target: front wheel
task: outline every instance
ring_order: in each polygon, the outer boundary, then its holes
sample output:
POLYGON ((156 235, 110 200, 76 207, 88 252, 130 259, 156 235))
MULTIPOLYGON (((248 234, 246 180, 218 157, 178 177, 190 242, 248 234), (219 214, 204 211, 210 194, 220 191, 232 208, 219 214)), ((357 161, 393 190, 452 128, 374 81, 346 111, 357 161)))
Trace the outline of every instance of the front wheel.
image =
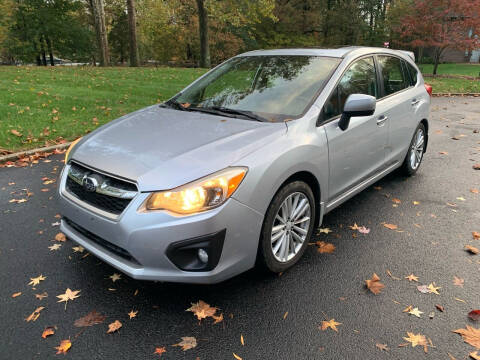
POLYGON ((282 187, 274 197, 266 213, 262 229, 259 247, 259 260, 269 271, 277 273, 282 272, 295 264, 303 254, 308 244, 314 228, 315 210, 316 212, 313 192, 307 184, 301 181, 295 181, 282 187))
POLYGON ((424 124, 420 123, 416 130, 409 147, 409 149, 402 165, 402 169, 404 174, 410 176, 414 175, 420 166, 423 159, 423 155, 425 151, 426 139, 426 134, 424 124))

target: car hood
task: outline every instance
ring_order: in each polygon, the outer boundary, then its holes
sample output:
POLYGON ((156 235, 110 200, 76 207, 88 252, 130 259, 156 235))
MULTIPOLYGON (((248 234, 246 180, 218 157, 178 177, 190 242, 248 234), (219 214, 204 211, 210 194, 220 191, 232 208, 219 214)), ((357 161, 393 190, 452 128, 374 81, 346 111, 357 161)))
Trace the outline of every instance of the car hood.
POLYGON ((163 108, 155 105, 124 116, 98 129, 83 139, 74 149, 71 155, 72 159, 103 172, 129 179, 137 182, 140 191, 151 191, 171 189, 222 169, 238 162, 241 158, 267 144, 288 130, 284 123, 265 123, 248 120, 226 117, 197 112, 189 112, 163 108))

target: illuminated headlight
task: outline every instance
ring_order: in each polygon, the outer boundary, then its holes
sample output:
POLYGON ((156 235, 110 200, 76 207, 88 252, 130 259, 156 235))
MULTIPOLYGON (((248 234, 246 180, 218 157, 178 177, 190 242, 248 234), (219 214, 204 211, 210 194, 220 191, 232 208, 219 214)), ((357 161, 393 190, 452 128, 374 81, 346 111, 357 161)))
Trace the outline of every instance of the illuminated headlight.
POLYGON ((79 138, 72 142, 65 154, 65 164, 67 164, 69 159, 69 156, 71 151, 74 147, 82 138, 81 136, 80 138, 79 138))
POLYGON ((190 214, 208 210, 222 205, 235 191, 241 183, 247 172, 247 168, 241 167, 230 167, 193 182, 171 190, 153 193, 146 201, 145 206, 146 210, 165 210, 180 214, 190 214))

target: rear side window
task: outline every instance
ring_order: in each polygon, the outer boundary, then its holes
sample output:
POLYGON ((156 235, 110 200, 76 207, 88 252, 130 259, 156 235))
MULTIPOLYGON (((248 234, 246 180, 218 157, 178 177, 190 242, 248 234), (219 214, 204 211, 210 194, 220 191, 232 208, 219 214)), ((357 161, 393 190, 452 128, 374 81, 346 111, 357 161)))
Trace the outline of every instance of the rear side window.
POLYGON ((373 57, 367 57, 359 60, 353 63, 343 75, 337 86, 325 104, 323 110, 323 119, 326 120, 332 118, 341 114, 345 103, 349 95, 354 94, 364 94, 373 96, 378 98, 378 90, 375 65, 374 62, 373 57))
POLYGON ((409 63, 405 61, 404 63, 406 66, 405 68, 407 69, 410 76, 410 84, 411 86, 415 86, 417 84, 418 78, 418 72, 416 68, 409 63))
POLYGON ((377 57, 382 70, 385 95, 386 96, 393 94, 406 88, 410 86, 410 80, 403 71, 401 61, 398 57, 387 56, 382 55, 377 57))

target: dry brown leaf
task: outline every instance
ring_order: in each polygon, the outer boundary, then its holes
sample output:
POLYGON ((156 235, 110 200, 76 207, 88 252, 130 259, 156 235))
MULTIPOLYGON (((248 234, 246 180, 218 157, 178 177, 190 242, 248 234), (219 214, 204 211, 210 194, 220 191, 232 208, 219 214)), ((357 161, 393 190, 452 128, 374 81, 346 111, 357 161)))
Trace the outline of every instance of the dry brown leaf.
POLYGON ((389 351, 389 349, 387 345, 388 344, 384 344, 376 343, 376 346, 379 350, 384 351, 389 351))
POLYGON ((122 327, 122 323, 120 321, 116 320, 114 322, 109 324, 108 327, 107 333, 112 333, 117 331, 122 327))
POLYGON ((321 253, 333 253, 335 249, 335 245, 322 241, 317 241, 316 244, 318 248, 317 249, 318 252, 321 253))
POLYGON ((32 321, 36 321, 40 315, 40 312, 45 308, 42 306, 37 308, 24 320, 28 322, 32 321))
POLYGON ((197 346, 197 342, 195 337, 181 337, 182 341, 176 344, 172 345, 173 346, 177 346, 182 347, 182 350, 185 351, 196 347, 197 346))
POLYGON ((72 291, 71 289, 67 288, 65 293, 57 296, 60 300, 57 302, 65 302, 65 308, 66 310, 67 303, 69 300, 73 300, 79 297, 78 292, 79 294, 80 290, 72 291))
POLYGON ((480 250, 479 249, 475 247, 470 245, 466 245, 465 248, 465 250, 472 254, 476 255, 480 253, 480 250))
POLYGON ((411 332, 407 332, 408 337, 404 337, 402 338, 410 343, 411 343, 412 347, 416 347, 417 345, 422 346, 424 347, 424 351, 427 352, 427 341, 425 336, 421 334, 415 334, 411 332))
POLYGON ((240 341, 243 347, 245 345, 244 338, 242 334, 241 333, 240 341))
POLYGON ((480 240, 480 233, 475 231, 473 231, 472 234, 473 239, 478 240, 480 240))
POLYGON ((190 304, 193 305, 185 311, 188 311, 193 312, 199 321, 208 317, 213 317, 218 309, 219 308, 213 307, 201 300, 199 300, 199 302, 190 304))
POLYGON ((401 202, 401 200, 397 198, 392 198, 392 202, 396 204, 400 204, 401 202))
POLYGON ((164 347, 157 347, 155 350, 154 354, 158 354, 160 356, 164 353, 166 352, 166 348, 164 347))
POLYGON ((370 291, 376 295, 380 293, 381 291, 385 286, 380 281, 380 279, 376 273, 374 273, 371 279, 367 280, 365 280, 366 284, 366 286, 370 291))
POLYGON ((65 234, 61 233, 58 233, 57 235, 56 233, 55 240, 60 242, 64 242, 66 241, 66 237, 65 234))
POLYGON ((476 350, 475 352, 473 352, 469 353, 469 355, 472 359, 476 360, 480 360, 480 356, 476 350))
POLYGON ((335 319, 332 319, 328 321, 322 321, 321 328, 322 331, 324 331, 329 328, 330 328, 336 332, 338 332, 337 325, 341 325, 343 323, 336 322, 335 319))
POLYGON ((460 334, 465 342, 477 348, 478 349, 480 349, 480 329, 477 329, 468 325, 466 325, 466 329, 459 329, 452 331, 455 333, 460 334))
POLYGON ((9 132, 12 132, 10 133, 18 137, 20 137, 23 135, 17 130, 13 129, 9 132))
POLYGON ((53 327, 48 327, 46 328, 45 328, 42 334, 42 338, 44 338, 44 339, 49 336, 53 335, 55 332, 55 328, 53 327))
POLYGON ((17 292, 15 293, 14 293, 10 296, 13 298, 20 296, 22 293, 23 292, 17 292))
POLYGON ((38 300, 42 300, 43 298, 48 297, 48 296, 47 292, 44 292, 40 294, 35 294, 35 296, 38 300))
POLYGON ((136 316, 138 312, 139 311, 135 311, 131 310, 128 314, 129 318, 131 319, 135 317, 136 317, 136 316))
POLYGON ((480 192, 479 189, 475 188, 471 188, 470 191, 472 193, 478 194, 480 192))
POLYGON ((438 304, 435 305, 435 306, 437 309, 438 310, 441 312, 444 312, 445 310, 443 306, 438 304))
POLYGON ((456 276, 454 276, 453 283, 453 285, 463 287, 464 285, 464 280, 463 278, 459 278, 456 276))
POLYGON ((389 229, 394 230, 398 229, 398 226, 394 224, 392 224, 384 223, 383 226, 389 229))
POLYGON ((468 313, 468 316, 472 321, 476 321, 480 320, 480 310, 473 310, 468 313))
POLYGON ((66 340, 62 340, 59 346, 54 348, 57 349, 57 353, 55 354, 66 354, 69 349, 71 348, 72 344, 70 340, 68 339, 66 340))
POLYGON ((242 360, 242 358, 236 354, 234 353, 232 353, 235 359, 238 360, 242 360))
POLYGON ((413 274, 409 274, 411 275, 405 277, 405 279, 409 280, 410 282, 413 281, 418 282, 419 278, 412 273, 413 274))
POLYGON ((106 318, 106 316, 99 313, 94 310, 93 310, 83 317, 82 317, 78 319, 74 322, 74 326, 79 327, 87 327, 103 323, 106 318))
POLYGON ((31 281, 27 284, 30 285, 35 286, 39 284, 41 280, 42 281, 46 279, 47 278, 42 275, 39 276, 35 278, 30 278, 31 281))

